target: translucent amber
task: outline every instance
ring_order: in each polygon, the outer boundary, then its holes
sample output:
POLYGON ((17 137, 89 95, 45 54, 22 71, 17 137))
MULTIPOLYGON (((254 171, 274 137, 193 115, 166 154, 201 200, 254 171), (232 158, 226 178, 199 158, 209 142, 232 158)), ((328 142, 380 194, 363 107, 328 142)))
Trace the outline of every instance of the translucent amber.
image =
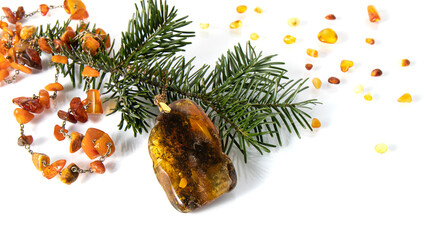
POLYGON ((69 113, 62 110, 59 110, 57 114, 60 119, 76 124, 74 123, 77 123, 77 121, 73 115, 69 113))
POLYGON ((99 72, 96 70, 88 66, 85 66, 82 72, 82 76, 85 77, 97 77, 99 76, 99 72))
POLYGON ((300 21, 298 18, 294 17, 290 18, 288 20, 288 25, 292 27, 295 27, 299 25, 300 21))
POLYGON ((367 38, 366 37, 365 42, 371 45, 375 44, 375 40, 372 38, 367 38))
POLYGON ((64 89, 63 85, 57 82, 53 83, 51 83, 45 86, 45 90, 50 91, 62 91, 64 89))
POLYGON ((367 101, 372 101, 373 99, 372 95, 370 94, 372 93, 368 93, 364 95, 364 99, 367 101))
POLYGON ((406 67, 410 65, 410 61, 407 59, 402 59, 401 61, 401 65, 402 67, 406 67))
POLYGON ((50 158, 46 155, 41 153, 33 153, 32 155, 32 159, 33 163, 37 170, 42 171, 48 166, 49 166, 50 162, 50 158))
POLYGON ((38 42, 38 45, 40 49, 41 50, 45 52, 50 54, 52 53, 52 49, 49 45, 47 40, 45 38, 41 37, 40 37, 37 42, 38 42))
POLYGON ((33 137, 30 135, 23 135, 18 138, 18 142, 17 142, 19 146, 31 145, 33 142, 33 137))
POLYGON ((250 36, 250 39, 253 40, 257 40, 259 37, 260 36, 256 33, 252 33, 250 36))
POLYGON ((52 62, 64 64, 68 63, 68 58, 65 56, 55 55, 51 57, 52 62))
POLYGON ((242 13, 246 12, 247 8, 247 6, 243 5, 241 5, 236 8, 236 9, 238 13, 242 13))
POLYGON ((330 77, 329 79, 328 77, 328 82, 332 84, 340 84, 340 80, 338 78, 334 77, 330 77))
POLYGON ((43 170, 42 175, 48 179, 51 179, 57 175, 64 167, 66 163, 66 160, 62 159, 54 162, 43 170))
POLYGON ((76 164, 72 163, 68 165, 67 168, 63 169, 60 178, 61 182, 65 183, 65 184, 69 185, 76 181, 79 175, 79 171, 80 169, 76 164))
POLYGON ((255 12, 259 14, 263 13, 263 9, 260 7, 256 7, 254 10, 255 12))
POLYGON ((102 103, 100 95, 99 90, 95 89, 92 89, 88 91, 87 96, 87 102, 88 106, 86 110, 88 114, 102 114, 103 112, 102 103))
POLYGON ((46 16, 49 10, 49 9, 48 5, 44 4, 41 4, 40 7, 40 11, 42 16, 46 16))
POLYGON ((26 39, 28 39, 32 37, 36 31, 38 29, 34 26, 23 26, 20 32, 20 37, 25 40, 26 39))
POLYGON ((24 64, 29 66, 30 67, 41 70, 42 69, 42 65, 40 56, 38 52, 34 49, 30 47, 28 47, 23 52, 20 59, 22 60, 24 64))
POLYGON ((334 14, 329 14, 325 16, 325 19, 330 20, 335 20, 336 18, 334 14))
POLYGON ((95 33, 99 35, 104 43, 105 48, 110 48, 111 46, 111 41, 109 35, 107 35, 107 34, 103 29, 99 28, 97 29, 96 29, 95 33))
POLYGON ((291 44, 295 43, 296 39, 296 38, 290 35, 286 35, 283 40, 286 44, 291 44))
POLYGON ((3 54, 0 54, 0 69, 6 69, 10 66, 10 62, 5 58, 3 54))
POLYGON ((90 163, 90 167, 94 173, 102 174, 105 173, 105 169, 106 170, 104 165, 103 162, 99 161, 94 161, 90 163))
POLYGON ((107 152, 108 147, 107 144, 111 144, 110 150, 110 154, 107 155, 110 156, 114 153, 115 149, 114 143, 108 134, 98 129, 93 128, 89 128, 86 132, 82 140, 81 146, 83 150, 90 159, 93 159, 97 157, 105 155, 107 152))
POLYGON ((305 67, 307 70, 311 70, 313 68, 313 64, 306 64, 305 67))
POLYGON ((83 138, 83 134, 77 132, 73 132, 71 133, 70 144, 70 153, 74 153, 78 151, 81 147, 81 143, 83 138))
POLYGON ((320 89, 322 84, 322 81, 318 78, 313 78, 312 82, 314 87, 317 89, 320 89))
POLYGON ((369 17, 369 20, 372 22, 377 22, 381 20, 381 19, 376 9, 373 5, 369 5, 367 8, 369 17))
POLYGON ((85 110, 80 98, 78 97, 76 97, 72 99, 70 103, 70 109, 73 115, 76 120, 83 123, 87 122, 88 118, 88 116, 86 110, 85 110))
POLYGON ((382 143, 378 144, 375 147, 375 151, 378 153, 382 154, 386 152, 387 152, 388 148, 386 144, 382 143))
POLYGON ((17 21, 22 19, 25 15, 25 11, 23 7, 21 6, 20 5, 15 13, 15 16, 17 21))
POLYGON ((306 52, 308 56, 310 56, 316 58, 318 57, 318 52, 317 50, 308 48, 306 52))
POLYGON ((53 42, 54 48, 56 52, 62 52, 63 47, 64 48, 68 48, 68 45, 64 42, 62 42, 62 41, 58 39, 54 39, 53 42))
POLYGON ((399 97, 397 101, 401 103, 408 103, 412 102, 412 96, 408 93, 403 94, 400 98, 399 97))
POLYGON ((0 81, 4 80, 5 78, 9 76, 9 71, 5 69, 0 69, 0 81))
POLYGON ((20 71, 25 73, 27 74, 31 74, 32 72, 33 71, 29 68, 23 65, 19 64, 15 62, 11 62, 10 65, 13 68, 20 71))
POLYGON ((354 88, 354 92, 357 94, 362 93, 364 92, 364 88, 363 85, 360 84, 358 85, 354 88))
POLYGON ((15 117, 17 122, 20 124, 25 124, 31 121, 34 117, 35 116, 31 113, 21 108, 16 108, 13 113, 15 117))
POLYGON ((64 8, 66 4, 69 11, 68 13, 70 14, 74 14, 76 12, 80 9, 86 9, 86 7, 84 3, 80 0, 68 0, 64 1, 64 8))
POLYGON ((171 204, 178 210, 182 212, 190 212, 202 206, 210 203, 222 195, 232 190, 236 184, 237 179, 234 167, 229 157, 222 152, 219 135, 213 124, 208 117, 198 105, 187 99, 184 99, 173 102, 168 106, 172 109, 170 113, 161 113, 157 118, 157 122, 150 134, 149 141, 149 150, 153 163, 153 167, 159 182, 163 188, 171 204))
POLYGON ((15 98, 11 101, 15 104, 19 106, 23 109, 28 111, 32 113, 36 113, 37 114, 43 112, 44 108, 42 104, 40 103, 39 99, 35 99, 28 97, 17 97, 19 98, 15 98))
POLYGON ((337 34, 336 33, 333 29, 329 28, 327 28, 322 30, 318 33, 318 37, 319 41, 323 42, 324 43, 333 44, 337 42, 338 38, 337 34))
POLYGON ((237 20, 229 24, 230 29, 236 29, 241 27, 242 26, 242 22, 241 20, 237 20))
POLYGON ((46 109, 49 109, 50 107, 50 98, 49 94, 45 89, 44 91, 43 89, 39 91, 39 101, 42 106, 46 109))
POLYGON ((372 69, 371 76, 376 77, 378 77, 382 75, 382 71, 379 69, 374 69, 373 71, 372 69))
POLYGON ((92 56, 96 55, 97 52, 100 46, 99 42, 92 36, 94 35, 87 33, 89 34, 85 34, 83 38, 82 45, 83 50, 90 53, 92 56))
POLYGON ((346 72, 350 69, 349 68, 353 67, 354 64, 353 61, 347 60, 342 60, 340 66, 342 72, 346 72))
POLYGON ((6 16, 6 19, 12 24, 16 24, 17 20, 14 13, 12 12, 10 8, 6 7, 2 7, 2 9, 6 16))
POLYGON ((314 128, 320 128, 321 127, 321 123, 317 118, 313 118, 312 121, 311 125, 313 129, 314 128))
POLYGON ((67 30, 61 35, 60 39, 62 42, 70 44, 73 38, 76 37, 76 33, 72 30, 67 30))
POLYGON ((7 22, 1 21, 0 22, 0 28, 7 27, 8 27, 8 26, 7 22))
MULTIPOLYGON (((59 141, 63 141, 65 138, 64 134, 61 133, 62 127, 58 125, 55 125, 54 130, 54 137, 59 141)), ((68 133, 68 130, 64 129, 62 130, 66 133, 68 133)))
POLYGON ((200 28, 203 29, 208 29, 210 25, 208 24, 210 23, 200 23, 200 28))

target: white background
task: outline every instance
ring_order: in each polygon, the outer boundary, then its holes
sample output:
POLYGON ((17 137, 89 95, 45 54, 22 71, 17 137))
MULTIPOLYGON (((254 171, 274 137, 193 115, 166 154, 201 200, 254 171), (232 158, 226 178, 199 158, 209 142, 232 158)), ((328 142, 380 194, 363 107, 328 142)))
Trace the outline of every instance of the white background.
MULTIPOLYGON (((225 195, 211 205, 193 213, 185 214, 177 212, 169 203, 154 174, 147 149, 147 133, 134 138, 132 132, 117 131, 120 115, 98 118, 83 124, 74 125, 71 129, 83 132, 90 127, 96 127, 109 133, 116 143, 116 153, 106 161, 107 171, 104 175, 86 175, 70 186, 64 185, 57 178, 47 181, 33 166, 30 155, 15 143, 20 129, 12 114, 15 107, 11 102, 13 97, 30 96, 54 80, 54 70, 48 67, 48 58, 44 57, 44 67, 49 69, 30 75, 21 74, 18 83, 0 86, 0 101, 2 113, 0 128, 1 163, 0 186, 0 239, 274 239, 427 239, 427 163, 425 153, 425 138, 426 84, 425 15, 420 1, 341 1, 335 0, 313 1, 204 1, 174 0, 168 2, 178 8, 180 16, 188 15, 193 22, 187 29, 197 32, 192 45, 187 47, 186 57, 197 56, 196 65, 213 64, 220 55, 239 42, 244 44, 255 31, 261 37, 252 44, 265 55, 278 54, 276 60, 285 62, 289 78, 310 78, 309 88, 300 99, 315 98, 324 103, 309 112, 322 122, 322 127, 311 132, 302 129, 302 139, 283 131, 284 145, 263 156, 255 152, 251 154, 248 165, 243 163, 241 155, 236 153, 230 154, 238 172, 238 184, 234 191, 225 195), (338 33, 339 39, 335 45, 326 45, 317 40, 317 32, 330 26, 338 33), (370 4, 375 5, 382 19, 379 23, 369 23, 366 7, 370 4), (373 96, 373 102, 364 101, 363 94, 355 94, 352 88, 361 83, 373 96), (342 59, 354 60, 355 65, 348 73, 342 73, 338 66, 342 59), (396 99, 406 92, 412 93, 414 101, 409 104, 398 103, 396 99), (383 142, 390 146, 386 154, 375 153, 374 146, 383 142), (299 17, 301 25, 292 29, 286 24, 289 17, 299 17), (287 33, 298 38, 294 45, 285 45, 282 40, 287 33), (319 49, 319 58, 313 59, 304 54, 307 48, 319 49), (314 89, 310 82, 314 76, 324 81, 321 90, 314 89), (240 30, 229 30, 229 23, 238 19, 244 22, 240 30), (376 68, 383 69, 384 75, 378 78, 370 78, 370 71, 376 68), (341 85, 329 85, 326 79, 333 75, 341 79, 341 85), (249 11, 240 15, 234 9, 241 4, 246 4, 249 11), (402 68, 399 61, 406 57, 412 62, 408 68, 402 68), (377 43, 372 46, 364 43, 365 37, 374 37, 377 43), (338 18, 334 21, 325 20, 324 16, 332 12, 338 18), (198 25, 202 22, 210 23, 210 29, 202 30, 198 25), (252 10, 259 5, 265 12, 258 15, 252 10), (311 62, 315 67, 309 72, 303 66, 311 62)), ((56 116, 56 110, 66 110, 71 97, 84 95, 80 89, 73 90, 69 79, 59 78, 65 88, 52 109, 37 117, 25 129, 36 138, 32 150, 50 155, 52 161, 63 158, 84 167, 90 163, 84 154, 68 154, 68 141, 58 142, 53 138, 53 125, 62 123, 56 116)), ((121 31, 126 30, 128 21, 134 11, 134 1, 86 1, 91 21, 111 34, 119 46, 121 31)), ((61 8, 49 13, 47 17, 35 16, 23 23, 37 25, 68 18, 61 8)), ((36 8, 41 3, 60 5, 62 1, 20 1, 1 2, 13 9, 22 4, 28 12, 36 8)))

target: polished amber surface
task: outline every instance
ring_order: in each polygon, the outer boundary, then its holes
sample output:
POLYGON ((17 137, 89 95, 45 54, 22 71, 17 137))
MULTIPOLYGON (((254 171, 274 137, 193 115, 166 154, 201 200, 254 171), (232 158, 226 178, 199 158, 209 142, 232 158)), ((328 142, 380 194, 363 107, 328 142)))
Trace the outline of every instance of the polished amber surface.
POLYGON ((32 37, 36 31, 38 29, 34 26, 23 26, 20 32, 20 37, 23 39, 28 39, 32 37))
POLYGON ((70 103, 70 108, 73 115, 76 120, 80 122, 84 123, 88 121, 88 116, 86 110, 85 110, 80 98, 78 97, 76 97, 72 99, 70 103))
POLYGON ((82 72, 82 76, 85 77, 97 77, 99 76, 99 72, 96 70, 88 66, 85 66, 82 72))
POLYGON ((40 37, 37 42, 38 42, 38 45, 40 49, 41 50, 45 52, 50 54, 52 53, 52 49, 49 45, 46 39, 42 37, 40 37))
POLYGON ((88 108, 86 109, 87 113, 92 114, 102 114, 103 112, 102 103, 99 90, 97 89, 92 89, 87 92, 87 100, 88 108))
POLYGON ((41 113, 44 109, 43 105, 40 103, 39 99, 35 99, 28 97, 17 97, 12 100, 13 103, 19 106, 23 109, 36 114, 41 113))
POLYGON ((322 30, 318 33, 318 37, 319 41, 323 42, 324 43, 333 44, 337 42, 338 38, 337 34, 336 33, 333 29, 329 28, 327 28, 322 30))
POLYGON ((69 164, 67 168, 66 168, 62 171, 60 179, 61 181, 62 182, 68 185, 76 181, 79 175, 79 171, 78 173, 79 167, 73 163, 72 163, 70 164, 69 164))
POLYGON ((15 16, 11 10, 10 8, 6 7, 2 7, 2 9, 6 16, 6 18, 10 23, 14 24, 18 21, 17 20, 15 16))
POLYGON ((66 163, 66 160, 62 159, 54 162, 43 170, 42 175, 48 179, 51 179, 57 175, 62 170, 66 163))
POLYGON ((229 157, 222 152, 219 135, 213 124, 208 117, 199 106, 187 98, 173 102, 168 106, 172 109, 170 113, 162 113, 158 116, 156 124, 150 133, 149 142, 149 150, 153 163, 153 167, 159 182, 165 191, 168 198, 172 205, 178 210, 182 212, 189 212, 210 203, 223 194, 230 191, 235 187, 237 180, 235 169, 229 157))
POLYGON ((114 153, 115 149, 114 143, 107 133, 104 132, 98 129, 93 128, 89 128, 86 132, 84 136, 82 141, 81 146, 83 150, 90 159, 93 159, 97 157, 102 156, 106 154, 108 150, 108 148, 107 144, 111 144, 109 156, 110 156, 114 153))
POLYGON ((25 124, 31 121, 34 117, 35 116, 31 113, 25 110, 20 108, 16 108, 13 113, 15 117, 17 122, 20 124, 25 124))
POLYGON ((81 148, 82 138, 83 140, 83 134, 77 132, 73 132, 71 133, 70 144, 70 153, 73 153, 77 151, 81 148))
POLYGON ((40 56, 37 51, 32 48, 29 47, 25 49, 21 55, 21 60, 27 65, 33 68, 41 70, 42 69, 42 65, 40 56))
POLYGON ((106 170, 104 165, 103 162, 99 161, 94 161, 90 163, 90 167, 94 173, 102 174, 105 173, 105 169, 106 170))
MULTIPOLYGON (((61 133, 61 131, 62 127, 58 125, 55 125, 54 130, 54 137, 59 141, 63 141, 65 138, 64 134, 61 133)), ((68 130, 64 129, 62 130, 66 133, 68 133, 68 130)))
POLYGON ((40 11, 42 16, 46 16, 49 10, 49 9, 48 5, 44 4, 41 4, 40 7, 40 11))
POLYGON ((40 153, 33 153, 32 155, 32 159, 33 163, 35 166, 39 171, 43 171, 46 167, 48 167, 50 163, 50 159, 47 155, 40 153))
POLYGON ((50 91, 62 91, 64 89, 63 85, 57 82, 53 83, 51 83, 45 86, 45 90, 50 91))
POLYGON ((76 122, 77 124, 77 121, 72 114, 69 113, 62 110, 59 110, 57 113, 58 117, 61 119, 75 124, 76 122))

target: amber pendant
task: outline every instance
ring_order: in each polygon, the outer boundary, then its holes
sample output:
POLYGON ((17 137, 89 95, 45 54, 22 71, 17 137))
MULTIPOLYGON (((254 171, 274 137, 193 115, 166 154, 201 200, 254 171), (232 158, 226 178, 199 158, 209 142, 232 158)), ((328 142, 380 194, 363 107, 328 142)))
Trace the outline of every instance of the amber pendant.
POLYGON ((206 114, 197 104, 187 98, 173 102, 168 106, 172 109, 170 113, 161 113, 157 118, 157 122, 150 134, 148 147, 153 163, 153 167, 158 180, 165 191, 168 198, 171 203, 178 211, 185 212, 190 212, 200 207, 210 203, 221 195, 230 191, 235 187, 237 180, 235 169, 230 159, 222 150, 219 135, 213 124, 206 114))

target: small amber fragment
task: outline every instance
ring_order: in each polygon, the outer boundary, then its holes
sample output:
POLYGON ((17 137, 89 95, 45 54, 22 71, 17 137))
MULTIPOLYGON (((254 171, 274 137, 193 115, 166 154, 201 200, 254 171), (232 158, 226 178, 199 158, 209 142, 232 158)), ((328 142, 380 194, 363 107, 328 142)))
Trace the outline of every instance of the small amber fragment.
POLYGON ((5 78, 9 76, 9 71, 5 69, 0 69, 0 81, 4 80, 5 78))
POLYGON ((334 77, 330 77, 329 79, 328 77, 328 82, 332 84, 340 84, 340 80, 338 78, 334 77))
POLYGON ((26 49, 30 47, 30 43, 27 41, 19 41, 14 45, 15 47, 15 49, 17 53, 21 53, 25 51, 26 49))
POLYGON ((370 22, 377 22, 381 20, 381 19, 376 9, 373 5, 369 5, 367 8, 370 22))
POLYGON ((41 50, 45 52, 50 54, 52 53, 52 49, 49 45, 47 40, 44 38, 42 37, 38 39, 38 45, 40 49, 41 50))
POLYGON ((45 90, 50 91, 60 91, 64 90, 64 89, 63 85, 57 82, 53 83, 51 83, 45 86, 45 90))
POLYGON ((210 23, 200 23, 200 28, 203 29, 208 29, 210 25, 208 24, 210 23))
POLYGON ((55 55, 51 57, 52 62, 64 64, 68 63, 68 58, 65 56, 55 55))
POLYGON ((23 26, 20 33, 20 37, 25 40, 26 39, 28 39, 32 37, 36 31, 37 29, 36 27, 31 25, 32 26, 23 26))
POLYGON ((286 35, 283 40, 286 44, 291 44, 295 43, 296 39, 295 37, 290 35, 286 35))
POLYGON ((374 69, 373 71, 372 69, 371 76, 376 77, 378 77, 382 75, 382 71, 379 69, 374 69))
POLYGON ((40 153, 33 153, 32 155, 32 159, 33 163, 37 170, 42 171, 47 167, 48 167, 50 163, 50 159, 47 155, 40 153))
POLYGON ((367 43, 371 45, 374 45, 375 44, 375 40, 372 38, 367 38, 365 39, 366 43, 367 43))
POLYGON ((17 122, 20 124, 25 124, 31 121, 34 117, 34 115, 28 111, 21 108, 16 108, 13 113, 15 117, 17 122))
POLYGON ((300 21, 298 18, 294 17, 290 18, 288 20, 288 25, 292 27, 295 27, 299 25, 300 21))
POLYGON ((74 153, 80 149, 81 147, 81 143, 83 138, 83 134, 76 132, 72 132, 70 138, 70 153, 74 153))
POLYGON ((90 159, 93 159, 100 156, 106 155, 109 150, 109 154, 106 156, 110 156, 114 153, 115 149, 114 143, 107 133, 104 132, 98 129, 93 128, 89 128, 86 132, 84 136, 82 141, 81 146, 83 150, 90 159), (110 147, 107 146, 110 145, 110 147))
POLYGON ((60 178, 61 182, 62 182, 68 185, 76 181, 79 175, 79 171, 80 169, 76 164, 72 163, 68 165, 67 168, 63 169, 60 178))
POLYGON ((20 5, 15 13, 15 17, 17 21, 22 19, 25 15, 25 11, 23 7, 21 6, 20 5))
POLYGON ((69 133, 68 132, 68 130, 64 129, 60 126, 59 125, 55 125, 54 130, 54 134, 55 138, 59 141, 63 141, 65 139, 65 135, 64 134, 69 133), (63 135, 63 133, 61 131, 65 132, 64 133, 63 135))
POLYGON ((99 28, 97 29, 96 29, 95 33, 99 35, 104 43, 105 48, 110 48, 111 46, 111 42, 109 34, 108 36, 107 34, 103 29, 99 28))
POLYGON ((102 161, 94 161, 90 163, 90 167, 94 173, 102 174, 105 173, 105 169, 106 170, 104 165, 102 161))
POLYGON ((358 85, 354 88, 354 92, 357 94, 362 93, 364 92, 364 88, 363 85, 360 84, 358 85))
POLYGON ((308 56, 310 56, 316 58, 318 57, 318 51, 314 49, 308 48, 306 52, 308 56))
POLYGON ((317 89, 320 89, 322 84, 322 81, 318 78, 313 78, 312 82, 314 87, 317 89))
POLYGON ((411 94, 407 93, 404 94, 400 97, 399 97, 397 101, 401 103, 408 103, 412 102, 412 98, 411 94))
POLYGON ((342 72, 346 72, 350 69, 349 68, 353 67, 354 64, 353 61, 347 60, 342 60, 340 66, 342 72))
POLYGON ((250 39, 255 41, 256 40, 260 37, 259 36, 257 33, 253 33, 250 35, 250 39))
POLYGON ((33 142, 33 137, 30 135, 23 135, 18 138, 18 142, 17 142, 19 146, 31 145, 33 142))
POLYGON ((96 55, 97 52, 100 46, 100 43, 96 40, 92 34, 88 33, 89 34, 85 34, 82 41, 82 47, 84 51, 89 52, 92 56, 96 55))
POLYGON ((11 10, 10 8, 6 7, 2 7, 2 9, 6 16, 6 19, 12 24, 16 24, 17 20, 14 14, 11 10))
POLYGON ((372 101, 373 99, 372 95, 370 95, 372 94, 368 92, 368 93, 364 95, 364 99, 367 101, 372 101))
POLYGON ((336 18, 334 14, 329 14, 325 16, 325 19, 330 20, 335 20, 336 18))
POLYGON ((54 39, 53 42, 54 48, 56 52, 62 52, 63 47, 64 48, 68 48, 68 44, 65 43, 58 39, 54 39))
POLYGON ((41 4, 40 7, 40 11, 42 16, 46 16, 49 10, 49 9, 48 5, 44 4, 41 4))
POLYGON ((242 13, 246 12, 247 8, 247 6, 243 5, 241 5, 236 8, 236 9, 238 13, 242 13))
POLYGON ((407 59, 402 59, 401 61, 401 65, 402 67, 406 67, 410 65, 410 61, 407 59))
POLYGON ((75 124, 76 122, 77 124, 77 121, 73 115, 69 113, 62 110, 59 110, 57 113, 58 117, 61 119, 75 124))
POLYGON ((305 68, 310 71, 313 67, 313 64, 307 64, 306 63, 305 68))
POLYGON ((313 118, 312 121, 311 125, 313 129, 314 128, 320 128, 321 127, 321 123, 317 118, 313 118))
POLYGON ((13 103, 19 106, 23 109, 28 111, 32 113, 36 113, 37 114, 43 112, 44 108, 42 104, 40 103, 39 99, 35 99, 28 97, 17 97, 12 100, 13 103))
POLYGON ((7 22, 1 21, 0 22, 0 28, 7 27, 8 27, 8 26, 7 22))
POLYGON ((237 20, 229 24, 230 29, 237 29, 241 27, 242 26, 242 22, 241 20, 237 20))
POLYGON ((76 37, 76 33, 72 30, 67 30, 61 35, 60 39, 62 42, 70 44, 73 38, 76 37))
POLYGON ((255 12, 259 14, 263 13, 263 9, 260 7, 256 7, 254 10, 255 12))
POLYGON ((42 89, 39 92, 39 101, 42 106, 46 109, 49 109, 50 107, 50 98, 49 94, 46 90, 42 89))
POLYGON ((10 66, 10 62, 5 58, 3 54, 0 54, 0 69, 6 69, 10 66))
POLYGON ((29 68, 23 65, 19 64, 15 62, 11 62, 10 65, 11 67, 15 69, 23 72, 27 74, 31 74, 32 72, 33 71, 29 68))
POLYGON ((87 122, 88 118, 88 116, 83 104, 82 103, 80 98, 78 97, 76 97, 72 99, 70 103, 70 109, 76 120, 83 123, 87 122))
POLYGON ((81 20, 85 19, 89 17, 89 15, 86 9, 80 9, 78 10, 69 17, 73 20, 81 20))
POLYGON ((100 75, 99 72, 91 67, 87 66, 85 66, 82 72, 82 76, 85 77, 98 77, 100 75))
POLYGON ((66 163, 66 160, 62 159, 54 162, 43 170, 42 175, 48 179, 51 179, 57 175, 64 167, 66 163))
POLYGON ((322 30, 318 33, 318 37, 319 41, 324 42, 322 43, 332 44, 336 43, 338 39, 338 37, 336 33, 333 29, 329 28, 327 28, 322 30))
POLYGON ((29 47, 25 49, 21 56, 21 61, 22 59, 23 63, 33 68, 41 70, 42 69, 42 65, 40 56, 38 52, 34 49, 30 47, 29 47))
POLYGON ((375 151, 378 153, 382 154, 386 152, 387 152, 388 148, 386 144, 382 143, 378 144, 375 147, 375 151))
POLYGON ((95 89, 92 89, 88 91, 87 96, 87 101, 88 107, 86 110, 88 114, 102 114, 103 112, 102 103, 100 95, 99 90, 95 89))

